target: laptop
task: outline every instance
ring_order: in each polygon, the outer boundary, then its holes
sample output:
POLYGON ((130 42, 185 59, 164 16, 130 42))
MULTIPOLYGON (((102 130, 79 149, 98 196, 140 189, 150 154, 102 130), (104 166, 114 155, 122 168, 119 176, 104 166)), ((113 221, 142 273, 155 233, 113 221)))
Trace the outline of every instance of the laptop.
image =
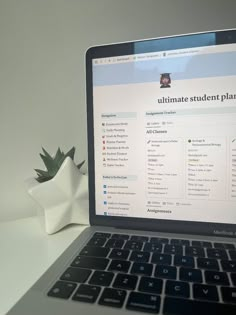
POLYGON ((236 314, 236 29, 119 43, 88 48, 86 57, 87 104, 90 220, 91 226, 87 228, 11 310, 7 315, 30 315, 55 314, 59 315, 98 314, 108 315, 148 313, 182 315, 193 314, 236 314))

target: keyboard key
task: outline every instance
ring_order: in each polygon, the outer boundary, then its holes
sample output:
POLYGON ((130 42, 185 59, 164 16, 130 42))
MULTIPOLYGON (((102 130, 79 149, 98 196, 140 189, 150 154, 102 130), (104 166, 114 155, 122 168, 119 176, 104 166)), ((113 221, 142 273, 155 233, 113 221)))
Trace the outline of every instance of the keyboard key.
POLYGON ((96 232, 93 236, 93 237, 98 238, 108 238, 112 235, 110 233, 96 232))
POLYGON ((51 297, 55 297, 64 299, 68 299, 76 287, 76 284, 74 283, 59 281, 52 287, 52 288, 48 293, 47 295, 51 297))
POLYGON ((130 252, 127 250, 117 249, 113 249, 110 254, 109 257, 109 258, 116 259, 127 259, 127 256, 128 258, 130 252))
POLYGON ((173 245, 181 245, 180 240, 181 239, 170 239, 170 244, 173 245))
POLYGON ((76 301, 80 301, 90 303, 94 303, 96 300, 101 290, 101 288, 97 286, 88 285, 84 284, 81 284, 76 292, 72 298, 72 300, 76 301))
POLYGON ((196 247, 194 246, 201 247, 212 248, 212 243, 205 241, 192 241, 192 246, 196 247))
POLYGON ((164 308, 163 313, 167 315, 171 314, 176 315, 190 315, 188 314, 195 315, 208 315, 212 314, 217 315, 235 315, 236 313, 236 305, 230 304, 225 304, 203 301, 189 300, 178 298, 166 297, 164 301, 164 308))
POLYGON ((231 279, 235 287, 236 285, 236 273, 232 273, 231 275, 231 279))
POLYGON ((153 265, 152 264, 144 263, 140 263, 134 262, 131 271, 132 274, 146 275, 149 276, 152 274, 153 265))
POLYGON ((93 237, 87 244, 87 246, 97 246, 95 247, 99 246, 103 246, 107 240, 108 239, 104 238, 93 237))
POLYGON ((180 243, 180 244, 186 246, 190 246, 190 241, 188 240, 182 240, 181 238, 180 243))
POLYGON ((161 278, 172 279, 176 279, 177 270, 176 267, 170 266, 161 265, 157 265, 156 268, 155 273, 155 277, 161 278))
POLYGON ((147 277, 142 277, 140 281, 139 287, 139 291, 150 293, 161 294, 162 291, 163 281, 162 279, 158 279, 147 277))
POLYGON ((131 241, 127 241, 124 247, 126 249, 137 250, 141 250, 143 246, 143 243, 139 241, 133 241, 129 240, 131 241))
POLYGON ((79 255, 83 256, 100 257, 106 257, 108 254, 110 250, 109 248, 99 247, 85 246, 82 250, 79 255))
POLYGON ((153 243, 147 242, 149 243, 145 243, 144 248, 143 250, 146 251, 152 252, 156 251, 154 252, 160 252, 161 254, 162 250, 163 244, 159 243, 153 243))
POLYGON ((109 288, 105 288, 98 303, 101 305, 109 306, 114 307, 121 308, 123 305, 126 295, 126 291, 122 290, 113 289, 109 288))
POLYGON ((235 248, 234 244, 226 243, 214 243, 214 247, 216 248, 225 249, 235 249, 235 248))
POLYGON ((207 256, 210 258, 227 259, 228 259, 228 257, 226 251, 223 249, 208 248, 207 251, 207 256))
POLYGON ((113 287, 118 288, 130 290, 134 290, 135 289, 138 278, 137 276, 131 275, 121 274, 117 274, 117 275, 113 284, 113 287))
POLYGON ((222 297, 225 302, 236 303, 236 288, 222 287, 221 286, 222 297))
POLYGON ((206 283, 209 283, 221 285, 229 285, 229 282, 227 274, 225 272, 209 271, 205 271, 205 279, 206 283))
POLYGON ((197 284, 193 284, 193 295, 195 299, 205 300, 214 301, 218 301, 219 299, 217 290, 216 286, 208 285, 197 284))
POLYGON ((175 281, 167 280, 165 289, 165 293, 168 295, 183 297, 184 297, 188 298, 190 294, 190 289, 189 284, 185 282, 175 281))
POLYGON ((91 273, 91 270, 76 268, 70 267, 64 272, 60 279, 62 280, 78 282, 82 283, 86 281, 91 273))
POLYGON ((236 260, 236 251, 234 250, 229 250, 229 253, 232 260, 236 260))
POLYGON ((113 278, 114 274, 111 272, 99 271, 95 271, 90 279, 89 284, 97 285, 102 286, 109 286, 113 278))
POLYGON ((163 238, 151 237, 150 241, 151 243, 155 243, 168 244, 169 243, 169 239, 165 238, 163 238))
POLYGON ((197 258, 197 264, 198 268, 204 269, 215 270, 219 270, 219 265, 216 259, 206 258, 197 258))
POLYGON ((130 239, 132 240, 130 241, 134 241, 147 242, 148 241, 148 237, 144 236, 142 236, 132 235, 130 239))
POLYGON ((235 245, 233 244, 228 243, 224 243, 224 248, 227 249, 232 249, 230 250, 235 249, 235 245))
POLYGON ((223 249, 224 249, 224 244, 222 243, 214 243, 214 248, 223 249))
POLYGON ((111 238, 114 239, 119 239, 128 240, 129 239, 129 235, 123 234, 113 234, 111 238))
POLYGON ((175 245, 181 245, 188 246, 190 245, 190 241, 189 240, 179 239, 171 239, 170 242, 170 244, 175 245))
POLYGON ((125 241, 122 239, 109 239, 105 245, 105 247, 112 248, 122 248, 124 244, 125 241))
POLYGON ((126 307, 127 309, 132 310, 139 311, 143 311, 149 313, 158 313, 160 308, 160 297, 156 295, 147 294, 135 292, 131 292, 129 296, 128 301, 126 307))
POLYGON ((169 265, 171 264, 171 255, 163 254, 161 254, 154 252, 152 258, 151 262, 156 264, 169 265))
POLYGON ((104 258, 90 257, 83 256, 79 256, 72 262, 71 266, 73 267, 77 267, 91 269, 95 269, 102 270, 106 269, 107 266, 109 262, 109 260, 104 258))
POLYGON ((185 268, 181 267, 180 270, 180 280, 191 282, 202 282, 202 274, 200 270, 198 269, 185 268))
POLYGON ((185 250, 185 254, 188 256, 203 257, 205 257, 205 253, 203 248, 195 246, 196 247, 192 246, 186 246, 185 250))
POLYGON ((177 254, 182 255, 183 253, 183 247, 179 245, 174 245, 166 244, 164 247, 164 253, 169 254, 177 254))
POLYGON ((112 271, 127 272, 128 272, 129 268, 131 263, 128 261, 116 260, 112 260, 110 265, 108 269, 112 271))
POLYGON ((187 267, 192 268, 194 268, 194 258, 190 256, 187 256, 175 255, 174 260, 174 265, 179 266, 187 267))
POLYGON ((236 272, 236 261, 226 260, 221 260, 221 265, 223 270, 225 271, 236 272))
POLYGON ((150 254, 149 252, 133 251, 130 258, 131 261, 142 262, 148 262, 149 260, 150 254))

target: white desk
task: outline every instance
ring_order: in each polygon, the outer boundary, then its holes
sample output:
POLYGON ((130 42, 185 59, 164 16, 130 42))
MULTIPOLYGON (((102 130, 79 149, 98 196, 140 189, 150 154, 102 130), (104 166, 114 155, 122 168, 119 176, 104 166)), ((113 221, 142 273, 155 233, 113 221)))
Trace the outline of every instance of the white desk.
POLYGON ((70 226, 59 232, 53 235, 47 235, 41 226, 37 217, 33 217, 15 221, 0 223, 0 315, 5 315, 7 311, 11 308, 48 268, 85 228, 85 226, 74 225, 70 226))

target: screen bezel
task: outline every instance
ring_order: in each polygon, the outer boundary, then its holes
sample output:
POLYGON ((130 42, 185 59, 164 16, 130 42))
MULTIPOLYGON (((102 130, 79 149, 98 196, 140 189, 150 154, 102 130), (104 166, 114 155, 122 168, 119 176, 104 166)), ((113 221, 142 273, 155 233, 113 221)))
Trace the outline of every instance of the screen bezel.
POLYGON ((93 107, 93 89, 92 66, 92 60, 95 58, 101 58, 151 52, 208 46, 236 43, 236 29, 219 31, 192 34, 159 38, 107 45, 92 47, 87 50, 86 55, 86 83, 87 105, 87 130, 88 144, 89 188, 89 205, 90 225, 108 226, 120 228, 138 229, 165 232, 182 233, 208 235, 212 235, 236 237, 236 224, 227 224, 207 222, 186 221, 157 219, 151 219, 131 217, 107 216, 96 215, 95 186, 95 172, 94 149, 94 130, 93 107))

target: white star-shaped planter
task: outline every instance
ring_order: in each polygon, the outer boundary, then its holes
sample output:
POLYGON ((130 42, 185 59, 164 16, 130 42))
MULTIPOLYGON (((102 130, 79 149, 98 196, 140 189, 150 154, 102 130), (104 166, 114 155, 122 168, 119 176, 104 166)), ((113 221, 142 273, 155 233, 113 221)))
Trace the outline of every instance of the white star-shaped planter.
POLYGON ((67 157, 54 178, 44 183, 39 183, 34 179, 28 182, 28 192, 39 205, 44 209, 45 219, 45 229, 48 234, 52 234, 58 231, 67 225, 72 223, 85 224, 89 224, 88 194, 88 177, 80 172, 70 157, 67 157))

